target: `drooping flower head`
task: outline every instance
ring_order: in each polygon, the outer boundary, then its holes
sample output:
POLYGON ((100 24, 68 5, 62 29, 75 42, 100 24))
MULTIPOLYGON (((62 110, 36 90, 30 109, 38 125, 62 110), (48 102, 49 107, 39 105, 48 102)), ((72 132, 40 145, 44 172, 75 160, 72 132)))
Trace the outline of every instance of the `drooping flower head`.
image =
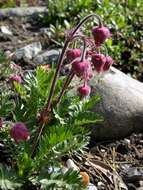
POLYGON ((108 28, 103 26, 99 27, 98 25, 98 27, 94 27, 92 30, 92 32, 95 42, 96 46, 99 46, 103 44, 101 43, 104 43, 106 39, 110 37, 111 35, 111 34, 108 28))
POLYGON ((22 81, 21 77, 18 75, 12 75, 9 79, 9 81, 14 82, 15 81, 19 83, 23 82, 22 81))
POLYGON ((82 98, 83 98, 90 95, 91 89, 91 87, 86 84, 78 88, 78 91, 81 97, 82 98))
POLYGON ((81 56, 81 49, 76 48, 74 49, 68 49, 66 53, 67 60, 70 62, 74 60, 76 58, 77 58, 81 56))
POLYGON ((92 55, 92 62, 95 69, 98 73, 102 72, 103 70, 104 64, 105 66, 106 58, 103 54, 96 53, 92 55))
POLYGON ((104 72, 109 70, 111 65, 115 62, 114 61, 110 56, 106 56, 106 61, 104 65, 103 70, 104 72))
POLYGON ((30 136, 29 132, 25 124, 21 122, 19 122, 15 123, 15 125, 11 128, 10 132, 10 136, 14 139, 17 144, 19 144, 20 141, 25 141, 29 140, 30 136))
POLYGON ((88 60, 83 60, 85 61, 74 61, 72 64, 72 69, 75 74, 79 77, 84 77, 86 73, 87 73, 91 66, 88 60))

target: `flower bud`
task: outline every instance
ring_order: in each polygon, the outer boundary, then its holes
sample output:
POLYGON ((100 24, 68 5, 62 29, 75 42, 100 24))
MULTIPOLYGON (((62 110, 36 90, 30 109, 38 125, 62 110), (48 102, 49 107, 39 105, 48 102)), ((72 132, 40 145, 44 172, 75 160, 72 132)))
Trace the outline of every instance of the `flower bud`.
POLYGON ((87 85, 85 85, 80 87, 79 86, 78 91, 79 93, 82 98, 86 97, 86 96, 90 95, 91 89, 91 87, 87 85))
POLYGON ((81 50, 77 48, 75 49, 68 49, 66 53, 67 59, 69 62, 73 61, 74 59, 81 56, 81 50))
POLYGON ((82 61, 83 62, 79 61, 74 61, 72 64, 72 69, 75 74, 79 77, 84 77, 84 76, 91 66, 89 62, 86 60, 82 61))
POLYGON ((103 67, 103 71, 108 71, 109 70, 111 65, 115 62, 113 60, 110 56, 106 56, 106 61, 103 67))
POLYGON ((95 42, 96 45, 99 46, 103 43, 104 43, 105 40, 111 36, 111 34, 108 28, 103 26, 101 27, 97 26, 99 27, 94 27, 92 30, 92 32, 95 42))
POLYGON ((20 122, 16 123, 11 129, 10 132, 10 136, 14 139, 17 144, 20 144, 18 143, 22 140, 25 141, 29 140, 30 137, 29 132, 24 123, 20 122))
POLYGON ((103 67, 104 67, 106 61, 106 57, 102 54, 93 54, 92 57, 92 62, 95 69, 98 73, 99 73, 103 71, 103 67))
POLYGON ((15 81, 19 83, 23 82, 22 81, 21 77, 18 75, 12 75, 9 79, 9 81, 14 82, 15 81))

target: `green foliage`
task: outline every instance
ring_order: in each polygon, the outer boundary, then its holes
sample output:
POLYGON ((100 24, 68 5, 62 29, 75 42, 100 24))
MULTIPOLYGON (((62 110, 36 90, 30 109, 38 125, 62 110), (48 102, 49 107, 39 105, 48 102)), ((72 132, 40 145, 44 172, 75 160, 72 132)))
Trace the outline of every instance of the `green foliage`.
MULTIPOLYGON (((116 65, 115 66, 124 72, 133 76, 133 77, 143 81, 143 66, 142 68, 143 60, 143 45, 142 41, 143 35, 142 31, 143 29, 142 25, 143 15, 143 5, 142 0, 127 0, 129 1, 123 0, 90 0, 84 1, 86 0, 76 0, 72 1, 68 0, 61 0, 63 1, 54 0, 54 2, 49 0, 48 3, 48 15, 42 18, 43 23, 49 27, 49 36, 55 40, 59 42, 63 40, 65 28, 68 29, 72 28, 79 20, 90 13, 97 13, 102 19, 104 23, 105 20, 112 33, 112 39, 110 39, 106 42, 107 48, 112 56, 115 60, 116 65)), ((92 22, 88 26, 88 30, 96 23, 92 22)), ((89 33, 89 30, 86 32, 89 33)))
POLYGON ((72 154, 76 152, 77 151, 82 151, 82 149, 84 149, 88 143, 89 139, 87 130, 84 129, 80 127, 76 127, 70 123, 62 126, 60 125, 54 126, 50 126, 47 132, 46 131, 46 135, 43 136, 40 142, 39 151, 37 154, 38 158, 38 160, 42 160, 46 158, 48 161, 47 165, 50 164, 50 160, 53 165, 55 161, 54 157, 55 158, 58 160, 60 160, 62 156, 66 155, 67 154, 72 154))
POLYGON ((16 91, 19 95, 19 99, 18 99, 14 113, 15 120, 17 121, 21 121, 25 122, 25 121, 30 124, 31 122, 31 127, 36 124, 36 116, 45 104, 48 94, 48 90, 51 84, 52 77, 54 70, 52 70, 48 72, 41 68, 37 68, 35 76, 29 72, 25 78, 25 84, 23 85, 16 83, 15 84, 15 89, 16 91))
POLYGON ((22 183, 19 179, 15 172, 15 171, 10 168, 9 168, 6 166, 4 166, 0 164, 0 186, 2 190, 8 190, 6 189, 14 190, 19 187, 20 187, 22 183))
POLYGON ((37 183, 39 182, 40 183, 43 190, 47 190, 48 188, 48 190, 57 189, 74 190, 83 190, 85 189, 82 182, 81 178, 78 173, 79 172, 71 170, 67 171, 64 175, 63 173, 62 176, 60 172, 53 172, 51 175, 50 173, 48 179, 45 178, 43 174, 42 179, 41 176, 36 179, 36 182, 34 178, 33 182, 37 183))
POLYGON ((3 1, 5 0, 0 0, 0 8, 11 8, 15 7, 15 1, 13 0, 9 0, 3 1))
MULTIPOLYGON (((51 122, 45 126, 37 148, 35 152, 34 158, 32 158, 33 144, 31 144, 36 134, 36 130, 39 125, 37 121, 37 116, 43 108, 47 100, 54 70, 46 71, 42 68, 37 68, 34 73, 28 73, 25 77, 23 85, 15 82, 12 87, 13 89, 9 94, 16 94, 14 106, 10 107, 10 97, 6 95, 1 96, 2 100, 0 112, 1 116, 6 116, 7 114, 12 113, 12 122, 21 121, 25 122, 30 131, 31 140, 27 142, 22 142, 18 145, 14 143, 9 134, 9 125, 1 129, 0 137, 7 139, 4 143, 10 148, 9 153, 11 156, 13 165, 8 168, 4 166, 1 167, 0 180, 0 188, 5 189, 7 186, 9 190, 18 188, 23 189, 29 185, 29 190, 33 186, 39 186, 43 189, 53 189, 60 188, 69 190, 70 189, 80 190, 85 189, 79 173, 71 170, 65 173, 62 172, 63 165, 62 164, 62 158, 65 156, 71 156, 76 154, 80 155, 87 150, 87 145, 89 141, 89 130, 85 127, 87 125, 101 121, 102 118, 97 115, 92 113, 90 110, 94 104, 98 102, 100 98, 97 96, 81 101, 77 97, 73 97, 70 95, 65 95, 62 100, 60 106, 56 107, 53 104, 51 122)), ((57 84, 53 100, 58 96, 62 83, 63 78, 59 78, 57 84)))
POLYGON ((10 64, 10 62, 6 57, 2 51, 0 51, 0 79, 5 78, 8 76, 9 76, 9 75, 11 72, 11 70, 9 66, 10 64))
POLYGON ((4 88, 1 88, 0 97, 0 117, 5 117, 9 115, 12 111, 14 107, 14 103, 10 98, 11 94, 10 91, 4 88))
POLYGON ((53 24, 56 19, 61 24, 65 21, 63 20, 68 20, 69 22, 69 19, 72 15, 72 17, 77 16, 77 15, 81 10, 82 9, 86 9, 90 6, 91 8, 92 0, 72 0, 74 1, 66 0, 60 0, 62 1, 54 0, 48 0, 47 7, 48 7, 48 11, 47 22, 53 24))
POLYGON ((143 73, 142 64, 143 61, 142 56, 143 49, 142 42, 143 35, 142 30, 143 7, 143 5, 142 0, 132 0, 124 1, 126 0, 118 1, 120 0, 115 1, 115 0, 110 1, 108 0, 104 0, 97 4, 97 8, 95 10, 97 14, 101 15, 101 16, 106 22, 110 29, 111 29, 112 35, 113 40, 111 40, 107 41, 107 45, 108 49, 114 58, 116 62, 116 67, 120 69, 124 72, 128 74, 130 74, 134 77, 140 80, 143 80, 142 73, 143 73))

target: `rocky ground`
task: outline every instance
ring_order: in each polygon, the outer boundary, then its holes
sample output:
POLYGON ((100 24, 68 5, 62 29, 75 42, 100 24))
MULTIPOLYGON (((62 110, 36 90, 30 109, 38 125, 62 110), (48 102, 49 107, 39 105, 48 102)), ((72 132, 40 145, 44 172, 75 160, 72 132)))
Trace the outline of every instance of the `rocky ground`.
MULTIPOLYGON (((130 136, 121 140, 109 142, 108 141, 104 142, 103 141, 91 143, 89 147, 89 151, 80 160, 78 157, 72 158, 77 166, 79 166, 81 170, 86 171, 90 175, 91 183, 96 185, 91 189, 106 190, 119 190, 123 189, 136 190, 142 190, 143 188, 143 134, 133 134, 130 136)), ((4 51, 7 56, 11 56, 12 62, 17 64, 23 67, 23 69, 28 70, 34 69, 37 65, 46 64, 53 62, 57 59, 60 50, 50 50, 52 46, 57 46, 57 43, 53 39, 49 37, 47 28, 40 28, 34 24, 35 20, 31 19, 19 18, 12 18, 1 20, 0 27, 0 49, 4 51)), ((4 150, 0 144, 0 162, 4 162, 3 161, 4 150)))

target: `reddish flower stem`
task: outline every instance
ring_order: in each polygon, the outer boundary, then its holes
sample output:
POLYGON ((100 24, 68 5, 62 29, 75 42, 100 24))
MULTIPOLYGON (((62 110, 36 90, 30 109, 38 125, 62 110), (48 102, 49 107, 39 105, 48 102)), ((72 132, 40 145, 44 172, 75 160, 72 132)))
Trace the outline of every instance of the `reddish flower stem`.
POLYGON ((66 79, 66 80, 60 93, 57 99, 56 103, 57 107, 60 103, 61 99, 65 92, 65 91, 72 80, 74 76, 74 74, 72 70, 71 70, 67 78, 66 79))
MULTIPOLYGON (((72 70, 71 70, 65 82, 59 95, 57 99, 56 104, 58 106, 61 100, 62 96, 63 96, 65 91, 72 80, 74 76, 74 74, 72 70)), ((76 38, 81 38, 83 42, 83 49, 81 57, 81 61, 83 61, 85 57, 86 53, 86 41, 84 36, 76 35, 70 40, 78 39, 76 38)), ((72 64, 75 60, 74 60, 70 63, 72 64)))
POLYGON ((58 60, 57 68, 53 79, 49 95, 46 106, 47 113, 49 110, 51 105, 51 101, 55 88, 57 80, 61 67, 64 60, 64 58, 66 51, 67 48, 69 43, 69 40, 66 40, 64 46, 62 50, 62 52, 58 60))
POLYGON ((74 36, 74 35, 81 26, 83 24, 89 19, 92 17, 96 17, 99 23, 99 26, 102 26, 102 24, 101 20, 99 16, 95 14, 91 14, 87 16, 82 20, 81 21, 75 28, 72 32, 70 38, 69 36, 65 42, 64 46, 62 50, 62 52, 58 60, 57 67, 52 83, 52 84, 49 95, 46 106, 47 113, 49 111, 51 103, 52 96, 54 92, 56 83, 58 76, 59 73, 62 65, 63 63, 65 53, 68 46, 70 42, 74 36))

